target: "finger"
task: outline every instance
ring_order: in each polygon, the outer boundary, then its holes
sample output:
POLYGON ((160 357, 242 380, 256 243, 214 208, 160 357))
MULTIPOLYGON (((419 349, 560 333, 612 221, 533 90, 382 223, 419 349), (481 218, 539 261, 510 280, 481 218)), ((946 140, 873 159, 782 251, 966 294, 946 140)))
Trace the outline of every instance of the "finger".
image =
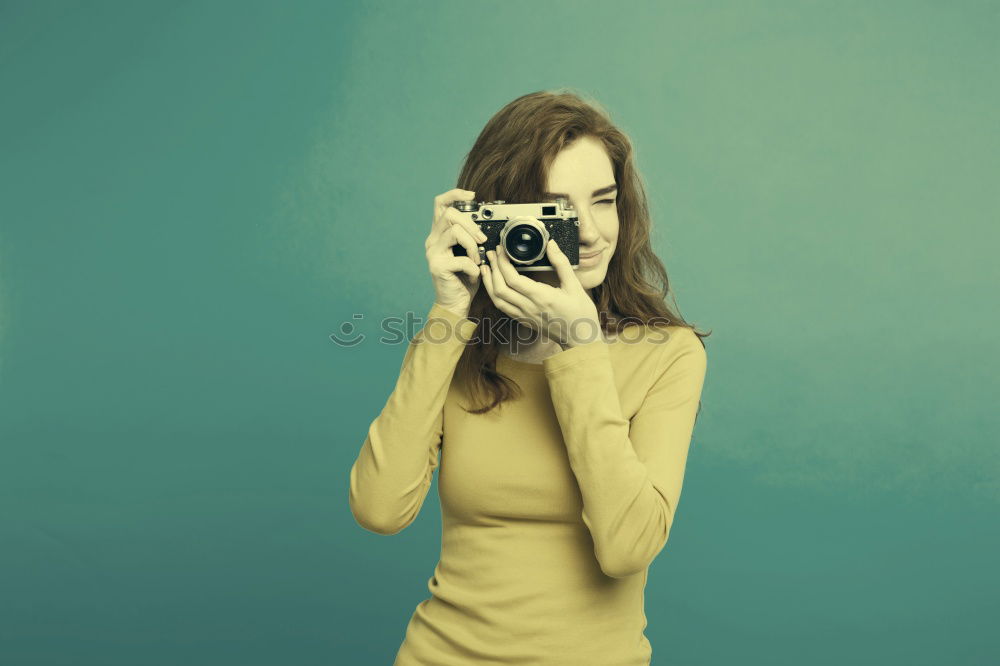
POLYGON ((434 245, 435 251, 456 256, 461 256, 453 253, 452 246, 457 244, 462 246, 465 250, 469 258, 476 264, 480 263, 478 247, 476 243, 464 228, 456 224, 450 224, 448 228, 440 235, 434 245))
POLYGON ((493 277, 496 271, 491 270, 487 263, 483 263, 480 268, 482 272, 482 283, 485 287, 489 296, 494 304, 504 313, 513 318, 526 318, 525 313, 515 306, 497 295, 493 277))
POLYGON ((434 210, 432 227, 432 231, 442 232, 447 222, 444 218, 445 213, 452 205, 456 201, 474 199, 475 192, 459 188, 455 188, 438 195, 434 199, 434 210))
POLYGON ((539 305, 544 294, 544 287, 549 287, 520 273, 519 273, 505 251, 495 250, 497 257, 496 266, 504 280, 505 284, 513 290, 539 305))
POLYGON ((472 278, 474 282, 479 280, 481 276, 481 272, 479 266, 474 263, 469 257, 455 256, 453 258, 444 260, 441 264, 453 273, 463 273, 472 278))
POLYGON ((538 308, 531 298, 512 288, 508 281, 508 274, 512 272, 517 277, 534 282, 524 276, 518 275, 508 260, 505 267, 505 258, 501 259, 496 256, 503 253, 496 250, 491 250, 491 262, 490 266, 493 279, 494 292, 502 299, 526 313, 536 311, 538 308))
POLYGON ((468 213, 464 213, 456 208, 452 207, 444 212, 445 216, 449 222, 460 225, 464 229, 474 238, 481 243, 486 241, 486 235, 480 227, 472 219, 468 213))
POLYGON ((450 274, 463 273, 473 276, 479 276, 479 267, 475 265, 469 257, 454 255, 446 252, 441 254, 433 255, 428 256, 428 269, 431 274, 436 277, 443 277, 450 274))
POLYGON ((568 290, 575 290, 583 287, 567 256, 563 253, 554 240, 549 240, 547 244, 547 257, 555 269, 559 278, 561 288, 568 290))
POLYGON ((453 207, 449 207, 445 212, 445 217, 449 223, 457 224, 467 231, 473 239, 480 243, 484 242, 488 239, 477 223, 473 221, 468 213, 465 213, 453 207))

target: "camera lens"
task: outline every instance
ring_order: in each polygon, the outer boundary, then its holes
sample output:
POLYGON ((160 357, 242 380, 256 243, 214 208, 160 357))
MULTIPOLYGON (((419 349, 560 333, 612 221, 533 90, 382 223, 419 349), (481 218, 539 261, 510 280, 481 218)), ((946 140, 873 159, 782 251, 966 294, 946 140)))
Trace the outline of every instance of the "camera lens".
POLYGON ((538 229, 533 226, 521 224, 510 229, 505 238, 505 248, 507 252, 513 259, 526 262, 531 261, 540 256, 543 251, 544 241, 538 229))

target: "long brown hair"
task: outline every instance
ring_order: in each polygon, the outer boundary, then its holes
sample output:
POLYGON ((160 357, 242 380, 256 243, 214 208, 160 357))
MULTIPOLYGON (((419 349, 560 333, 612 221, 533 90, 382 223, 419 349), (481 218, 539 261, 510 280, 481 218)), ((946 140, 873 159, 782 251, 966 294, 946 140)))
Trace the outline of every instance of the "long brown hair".
MULTIPOLYGON (((617 205, 620 226, 617 246, 602 283, 589 290, 599 312, 601 327, 607 332, 619 332, 627 325, 656 322, 691 328, 704 346, 704 338, 711 334, 699 332, 681 317, 677 308, 665 303, 670 288, 666 270, 651 248, 648 204, 641 176, 636 170, 632 145, 627 136, 613 124, 608 113, 598 104, 566 89, 528 93, 508 103, 488 121, 466 157, 457 182, 459 188, 475 191, 478 201, 504 200, 511 203, 541 201, 549 168, 559 152, 579 137, 590 136, 602 142, 612 163, 618 188, 617 205)), ((480 287, 472 302, 468 317, 478 323, 473 342, 467 346, 455 370, 460 380, 464 381, 474 405, 463 409, 470 413, 483 414, 520 394, 520 387, 509 377, 498 372, 495 364, 501 348, 487 333, 490 322, 501 321, 504 334, 512 337, 516 323, 494 305, 484 287, 480 287)))

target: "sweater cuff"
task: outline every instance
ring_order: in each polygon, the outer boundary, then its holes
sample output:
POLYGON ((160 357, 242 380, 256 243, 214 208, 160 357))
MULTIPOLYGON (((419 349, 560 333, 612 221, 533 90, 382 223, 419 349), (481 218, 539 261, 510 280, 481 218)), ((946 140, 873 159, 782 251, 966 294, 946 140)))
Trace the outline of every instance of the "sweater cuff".
POLYGON ((467 344, 472 338, 477 327, 477 323, 470 319, 444 307, 435 302, 430 309, 423 330, 423 337, 429 341, 438 344, 442 343, 467 344))
POLYGON ((550 376, 558 373, 562 370, 578 364, 594 361, 600 359, 610 359, 608 343, 602 339, 597 339, 565 350, 543 359, 543 365, 546 375, 550 376))

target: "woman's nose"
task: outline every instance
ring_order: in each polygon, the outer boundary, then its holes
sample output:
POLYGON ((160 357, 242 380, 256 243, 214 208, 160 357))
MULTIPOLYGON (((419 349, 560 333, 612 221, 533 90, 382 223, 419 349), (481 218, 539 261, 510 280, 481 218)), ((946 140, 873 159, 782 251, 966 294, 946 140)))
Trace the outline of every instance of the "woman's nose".
POLYGON ((595 224, 589 212, 582 211, 578 213, 579 225, 579 239, 581 245, 592 245, 598 240, 600 236, 595 224))

